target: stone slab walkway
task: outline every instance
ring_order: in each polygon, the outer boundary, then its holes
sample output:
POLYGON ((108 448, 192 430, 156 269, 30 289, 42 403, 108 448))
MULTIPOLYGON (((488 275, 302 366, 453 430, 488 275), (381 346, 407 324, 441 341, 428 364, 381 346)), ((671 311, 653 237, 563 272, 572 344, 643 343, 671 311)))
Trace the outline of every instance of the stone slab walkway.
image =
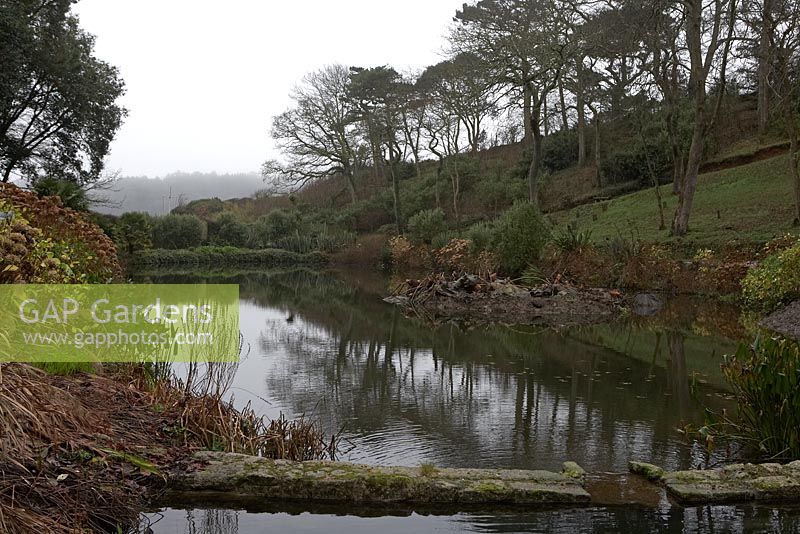
POLYGON ((566 462, 563 472, 480 469, 447 469, 430 466, 418 467, 380 467, 334 462, 297 462, 277 461, 236 454, 203 452, 196 455, 198 467, 170 478, 170 489, 182 493, 223 493, 234 497, 360 504, 365 503, 386 504, 390 503, 421 504, 564 505, 587 504, 592 500, 582 484, 585 473, 577 464, 566 462))
POLYGON ((667 472, 656 466, 640 462, 630 462, 630 471, 644 476, 653 481, 662 483, 670 494, 684 504, 742 503, 755 501, 777 503, 793 503, 800 504, 800 460, 787 465, 775 464, 737 464, 718 469, 667 472))

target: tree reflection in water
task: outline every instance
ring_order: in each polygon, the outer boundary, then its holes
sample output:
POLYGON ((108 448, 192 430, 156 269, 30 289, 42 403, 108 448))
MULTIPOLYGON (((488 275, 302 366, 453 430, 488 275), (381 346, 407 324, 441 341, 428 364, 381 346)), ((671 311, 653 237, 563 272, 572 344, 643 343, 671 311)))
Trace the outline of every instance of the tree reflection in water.
MULTIPOLYGON (((254 349, 237 376, 238 395, 264 399, 263 408, 270 416, 312 414, 333 431, 345 428, 345 437, 356 446, 345 459, 370 463, 420 465, 559 469, 562 461, 575 460, 591 472, 624 472, 630 459, 642 459, 674 470, 718 460, 700 445, 687 444, 676 429, 688 423, 702 423, 704 407, 730 407, 719 366, 723 354, 734 350, 740 330, 733 309, 710 307, 708 302, 673 301, 661 314, 650 318, 631 318, 618 324, 556 331, 517 327, 462 328, 449 324, 433 327, 403 317, 397 308, 382 302, 380 280, 366 290, 357 282, 330 275, 276 272, 226 276, 187 276, 153 277, 150 281, 191 283, 205 281, 241 284, 243 332, 254 349)), ((617 531, 704 529, 735 531, 754 525, 797 525, 796 514, 734 507, 683 509, 667 506, 663 509, 606 508, 558 513, 468 515, 438 518, 392 518, 372 523, 334 516, 237 515, 195 512, 191 533, 226 534, 236 532, 237 516, 242 534, 264 531, 258 525, 304 525, 336 532, 368 531, 401 532, 411 529, 473 530, 507 532, 543 527, 556 531, 572 532, 598 525, 617 531)))
MULTIPOLYGON (((566 459, 576 460, 589 470, 624 471, 631 457, 679 468, 709 461, 705 448, 686 444, 675 428, 703 422, 703 406, 726 407, 724 382, 718 368, 723 353, 734 348, 736 342, 714 333, 715 321, 726 314, 683 303, 652 318, 636 318, 618 324, 559 331, 502 326, 468 329, 448 324, 434 328, 403 316, 396 307, 383 303, 380 295, 333 276, 308 272, 286 273, 277 272, 209 278, 216 282, 239 282, 246 320, 259 326, 248 333, 255 354, 242 365, 241 380, 273 404, 269 409, 289 415, 313 414, 333 431, 346 428, 346 436, 356 446, 347 459, 383 464, 432 462, 443 466, 485 466, 556 469, 566 459)), ((181 282, 198 280, 179 276, 181 282)))

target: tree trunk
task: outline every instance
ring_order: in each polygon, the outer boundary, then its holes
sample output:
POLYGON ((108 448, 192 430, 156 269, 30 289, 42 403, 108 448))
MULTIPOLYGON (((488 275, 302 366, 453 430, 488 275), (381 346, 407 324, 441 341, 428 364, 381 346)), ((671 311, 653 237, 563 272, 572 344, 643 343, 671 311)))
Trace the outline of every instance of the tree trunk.
POLYGON ((770 108, 771 100, 770 95, 769 78, 771 70, 771 59, 772 53, 771 41, 773 29, 772 18, 772 8, 773 0, 763 0, 759 45, 757 76, 758 78, 758 128, 759 136, 764 136, 767 130, 769 124, 770 108))
POLYGON ((456 223, 456 227, 460 229, 460 211, 459 207, 460 187, 460 175, 459 173, 457 156, 453 156, 453 171, 451 174, 451 180, 453 195, 453 207, 456 223))
POLYGON ((685 174, 680 186, 679 200, 672 226, 672 235, 683 236, 688 232, 688 226, 701 163, 703 157, 704 141, 708 131, 718 115, 725 92, 725 85, 727 64, 735 23, 736 6, 737 0, 730 0, 727 23, 727 35, 721 56, 721 63, 719 76, 721 89, 711 114, 707 113, 707 100, 706 85, 711 62, 720 42, 719 32, 722 21, 721 1, 716 4, 714 27, 711 37, 706 44, 703 39, 703 12, 704 6, 702 0, 684 0, 687 7, 686 20, 686 40, 690 61, 689 93, 694 101, 694 123, 692 139, 686 166, 685 174), (704 47, 708 47, 704 64, 704 47))
POLYGON ((587 125, 586 118, 586 112, 585 91, 583 75, 583 57, 579 57, 576 63, 576 83, 577 125, 576 125, 578 141, 578 165, 583 168, 586 164, 587 149, 586 136, 586 129, 587 125))
POLYGON ((471 154, 475 155, 479 152, 480 146, 480 136, 481 124, 480 117, 474 117, 470 122, 468 126, 469 135, 470 139, 470 146, 471 154))
POLYGON ((673 167, 673 195, 680 195, 680 185, 684 175, 684 166, 683 153, 681 149, 676 118, 676 106, 672 97, 665 98, 667 110, 665 119, 667 128, 667 132, 670 144, 673 167))
POLYGON ((533 131, 531 126, 532 116, 532 92, 528 84, 525 84, 523 99, 523 107, 524 139, 524 145, 526 149, 533 149, 533 131))
POLYGON ((594 122, 595 130, 594 164, 595 166, 595 176, 596 184, 599 189, 603 187, 601 170, 600 153, 601 131, 600 126, 601 126, 599 113, 595 112, 594 122))
POLYGON ((800 154, 798 154, 798 135, 797 126, 794 118, 791 118, 790 142, 789 157, 790 175, 793 184, 795 211, 793 225, 797 226, 800 225, 800 154))
POLYGON ((353 177, 351 173, 345 173, 345 177, 350 195, 352 204, 356 204, 357 200, 355 185, 353 177))
POLYGON ((569 126, 567 110, 563 84, 561 77, 559 77, 558 84, 558 88, 561 110, 562 128, 565 132, 569 130, 569 126))
MULTIPOLYGON (((400 215, 400 199, 399 182, 395 170, 394 159, 390 160, 389 168, 391 177, 394 209, 394 213, 397 235, 402 235, 403 231, 403 227, 400 215)), ((390 153, 390 159, 392 156, 390 153)))
POLYGON ((685 174, 683 154, 680 151, 676 144, 673 148, 673 195, 680 195, 681 185, 682 179, 685 174))
MULTIPOLYGON (((548 103, 545 97, 542 102, 543 113, 542 114, 542 121, 544 128, 544 137, 548 137, 550 135, 549 128, 549 114, 548 103)), ((534 136, 536 135, 534 130, 534 136)))
POLYGON ((541 101, 533 106, 531 118, 531 127, 533 140, 533 144, 531 156, 531 162, 528 173, 529 197, 529 202, 538 209, 539 205, 539 183, 541 168, 542 144, 542 136, 539 124, 541 111, 541 101))
POLYGON ((439 187, 439 183, 443 172, 444 162, 444 158, 440 155, 438 155, 439 164, 438 165, 435 177, 434 188, 436 207, 440 209, 441 205, 439 187))
POLYGON ((577 123, 576 127, 577 131, 578 147, 578 163, 579 167, 584 167, 586 164, 586 122, 585 107, 583 99, 582 91, 579 90, 577 101, 577 123))
POLYGON ((12 173, 13 166, 10 162, 3 170, 2 183, 8 183, 10 179, 11 171, 12 173))
POLYGON ((693 136, 686 167, 686 171, 680 185, 679 200, 673 221, 672 232, 673 236, 684 236, 688 231, 688 223, 692 208, 694 195, 696 190, 699 171, 701 165, 705 132, 704 105, 698 103, 696 111, 696 119, 693 136))

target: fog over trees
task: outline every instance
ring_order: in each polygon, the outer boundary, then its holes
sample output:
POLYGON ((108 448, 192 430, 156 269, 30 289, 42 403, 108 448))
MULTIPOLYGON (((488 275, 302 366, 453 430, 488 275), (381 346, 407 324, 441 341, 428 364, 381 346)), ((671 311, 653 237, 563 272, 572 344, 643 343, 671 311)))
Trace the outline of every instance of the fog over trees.
POLYGON ((201 199, 218 198, 222 200, 249 197, 265 187, 263 179, 258 173, 244 174, 191 173, 177 172, 162 178, 134 177, 122 177, 113 184, 110 189, 95 193, 94 197, 103 197, 104 201, 93 208, 98 212, 116 215, 126 212, 144 212, 154 215, 162 215, 182 204, 201 199))

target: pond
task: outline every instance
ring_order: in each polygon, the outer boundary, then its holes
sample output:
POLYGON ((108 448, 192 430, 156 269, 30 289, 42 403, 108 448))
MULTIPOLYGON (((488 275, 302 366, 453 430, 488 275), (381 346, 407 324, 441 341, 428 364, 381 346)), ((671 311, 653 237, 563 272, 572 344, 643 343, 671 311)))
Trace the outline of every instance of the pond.
POLYGON ((798 511, 737 507, 677 508, 661 494, 632 499, 622 496, 628 460, 636 459, 675 469, 712 465, 737 451, 714 450, 688 440, 678 429, 703 425, 706 410, 718 412, 734 407, 719 368, 724 354, 734 351, 743 333, 736 308, 702 300, 674 299, 653 317, 628 317, 616 324, 561 330, 504 326, 468 329, 450 324, 434 327, 403 315, 398 308, 383 302, 388 280, 365 273, 325 274, 301 271, 223 275, 163 274, 139 275, 136 281, 164 283, 236 283, 240 285, 242 331, 248 350, 239 367, 232 391, 238 403, 250 403, 265 416, 314 417, 330 432, 342 432, 341 460, 372 464, 416 466, 427 463, 442 467, 486 467, 559 470, 564 460, 576 461, 593 475, 590 492, 607 507, 563 512, 424 515, 394 511, 392 517, 368 518, 374 510, 341 516, 341 510, 290 510, 286 508, 246 512, 220 510, 166 511, 151 517, 153 533, 191 532, 211 534, 325 530, 335 532, 478 531, 495 532, 625 530, 630 531, 711 528, 722 531, 785 522, 800 526, 798 511), (638 506, 618 506, 634 500, 638 506))

